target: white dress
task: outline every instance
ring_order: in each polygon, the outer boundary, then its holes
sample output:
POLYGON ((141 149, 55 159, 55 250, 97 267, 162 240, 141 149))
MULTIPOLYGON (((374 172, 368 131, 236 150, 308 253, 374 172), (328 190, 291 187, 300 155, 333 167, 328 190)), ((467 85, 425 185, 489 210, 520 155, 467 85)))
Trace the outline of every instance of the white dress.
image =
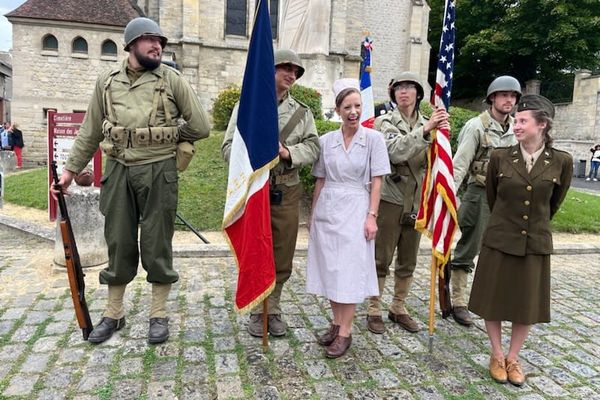
POLYGON ((324 178, 325 182, 313 211, 308 250, 306 291, 310 293, 324 296, 330 300, 341 303, 350 304, 361 303, 366 297, 379 295, 375 263, 375 247, 374 240, 367 241, 364 235, 364 225, 367 217, 370 197, 368 189, 372 176, 381 176, 390 173, 390 166, 385 142, 381 133, 361 126, 354 136, 349 147, 345 149, 341 130, 333 131, 320 137, 320 157, 314 165, 312 173, 315 177, 324 178))

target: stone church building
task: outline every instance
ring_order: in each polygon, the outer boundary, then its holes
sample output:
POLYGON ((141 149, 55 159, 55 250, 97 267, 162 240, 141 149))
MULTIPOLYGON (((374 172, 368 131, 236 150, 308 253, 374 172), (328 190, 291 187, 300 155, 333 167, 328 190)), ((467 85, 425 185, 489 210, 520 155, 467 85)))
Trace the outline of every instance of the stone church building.
MULTIPOLYGON (((12 119, 22 125, 25 137, 24 159, 34 163, 45 163, 47 155, 46 112, 51 109, 60 112, 85 111, 97 76, 101 71, 115 67, 128 54, 123 51, 123 29, 129 20, 138 16, 146 16, 158 22, 169 40, 162 59, 176 62, 180 70, 196 90, 204 107, 211 111, 213 101, 221 90, 232 84, 241 85, 252 23, 257 0, 29 0, 6 15, 13 28, 13 86, 12 119)), ((424 0, 269 0, 274 46, 280 48, 293 29, 319 30, 319 47, 298 48, 307 70, 305 75, 298 83, 318 90, 323 96, 323 107, 333 107, 332 82, 339 77, 358 77, 361 41, 367 31, 373 40, 373 84, 375 100, 386 99, 387 82, 401 71, 410 70, 418 73, 426 83, 430 47, 427 41, 429 7, 424 0), (315 24, 315 18, 321 18, 325 22, 315 24)))

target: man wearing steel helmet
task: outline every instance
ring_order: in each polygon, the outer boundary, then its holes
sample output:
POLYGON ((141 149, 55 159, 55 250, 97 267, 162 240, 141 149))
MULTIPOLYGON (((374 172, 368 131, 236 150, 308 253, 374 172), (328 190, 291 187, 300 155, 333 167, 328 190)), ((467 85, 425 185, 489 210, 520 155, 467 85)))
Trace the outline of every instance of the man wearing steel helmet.
POLYGON ((381 198, 377 220, 378 230, 375 245, 375 256, 380 296, 370 297, 367 314, 367 327, 371 332, 379 334, 385 332, 380 300, 395 250, 397 255, 394 271, 394 296, 388 312, 388 318, 406 330, 413 333, 419 330, 417 323, 411 318, 405 307, 405 301, 408 295, 416 266, 420 235, 414 228, 417 210, 419 206, 422 182, 427 163, 426 150, 430 142, 430 130, 440 127, 448 126, 448 116, 445 110, 437 109, 428 120, 419 111, 420 102, 424 96, 424 91, 417 74, 404 72, 390 82, 389 93, 391 101, 397 105, 395 109, 375 119, 375 128, 383 133, 391 165, 391 174, 384 178, 381 191, 381 198))
POLYGON ((499 76, 488 86, 486 101, 490 108, 478 116, 467 121, 459 134, 457 151, 453 158, 455 184, 457 189, 468 175, 467 187, 458 210, 458 222, 461 232, 461 236, 456 246, 451 264, 451 288, 452 314, 455 321, 464 326, 470 326, 473 322, 467 307, 467 287, 468 275, 474 268, 474 258, 479 253, 483 231, 489 218, 489 211, 485 189, 486 174, 491 152, 494 148, 515 145, 516 141, 512 130, 513 120, 511 113, 521 94, 521 88, 518 80, 511 76, 499 76))
MULTIPOLYGON (((291 275, 293 256, 295 249, 299 223, 299 203, 302 193, 298 171, 302 166, 309 165, 316 161, 319 155, 319 141, 313 116, 309 108, 292 97, 289 93, 289 89, 304 73, 304 68, 300 59, 295 52, 285 49, 275 50, 275 81, 279 120, 279 153, 280 161, 271 171, 270 185, 271 191, 271 221, 276 271, 276 285, 268 300, 268 331, 273 336, 284 336, 287 328, 281 314, 280 299, 283 286, 291 275)), ((236 126, 239 104, 235 104, 221 149, 222 157, 229 162, 232 141, 236 126)), ((251 313, 247 330, 253 336, 262 338, 262 306, 258 305, 251 313)))
MULTIPOLYGON (((142 266, 147 272, 147 281, 153 284, 148 337, 150 343, 164 342, 169 336, 166 300, 172 284, 178 280, 178 273, 173 269, 172 242, 178 195, 177 171, 180 158, 176 156, 178 147, 184 145, 190 147, 197 140, 208 136, 210 128, 207 117, 189 83, 182 78, 178 71, 161 64, 162 51, 167 42, 158 25, 152 20, 140 17, 130 21, 125 29, 125 50, 130 53, 120 66, 99 76, 82 126, 71 150, 59 183, 65 192, 72 180, 87 164, 99 146, 107 157, 100 198, 100 211, 105 215, 105 238, 108 245, 109 260, 107 268, 100 272, 100 284, 108 284, 108 303, 102 319, 90 334, 88 341, 98 343, 105 341, 125 325, 123 298, 126 286, 136 276, 140 255, 142 266), (141 234, 138 244, 138 226, 141 234)), ((56 196, 57 190, 51 186, 52 195, 56 196)))

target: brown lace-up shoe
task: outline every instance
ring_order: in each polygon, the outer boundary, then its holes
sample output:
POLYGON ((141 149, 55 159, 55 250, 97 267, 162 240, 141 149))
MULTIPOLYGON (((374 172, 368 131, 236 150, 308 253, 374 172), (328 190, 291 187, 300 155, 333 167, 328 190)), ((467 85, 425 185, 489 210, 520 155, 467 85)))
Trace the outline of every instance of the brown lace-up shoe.
POLYGON ((352 336, 344 337, 338 335, 332 343, 327 347, 326 352, 326 356, 329 358, 337 358, 343 356, 349 348, 351 344, 352 340, 352 336))
POLYGON ((513 360, 505 359, 506 366, 507 378, 510 383, 516 386, 522 386, 525 381, 525 376, 522 370, 522 368, 518 360, 513 360))
POLYGON ((317 340, 320 345, 327 346, 331 345, 337 336, 339 332, 340 327, 341 326, 332 324, 330 326, 328 331, 322 335, 318 337, 318 340, 317 340))
POLYGON ((261 337, 262 339, 263 333, 263 323, 262 314, 251 314, 249 320, 247 327, 247 330, 249 334, 255 337, 261 337))
POLYGON ((390 311, 388 314, 388 318, 392 321, 400 325, 404 329, 411 333, 415 333, 419 331, 419 327, 416 321, 411 318, 409 314, 396 314, 390 311))
POLYGON ((507 374, 505 362, 504 358, 497 359, 493 354, 490 358, 490 362, 489 369, 490 375, 496 382, 501 383, 507 383, 507 374))
POLYGON ((367 327, 370 332, 377 334, 383 334, 385 331, 385 327, 384 322, 381 316, 367 316, 367 327))
POLYGON ((468 327, 472 326, 473 325, 473 321, 469 311, 468 311, 467 307, 463 306, 455 306, 457 307, 453 307, 452 312, 453 317, 455 321, 461 325, 468 327))

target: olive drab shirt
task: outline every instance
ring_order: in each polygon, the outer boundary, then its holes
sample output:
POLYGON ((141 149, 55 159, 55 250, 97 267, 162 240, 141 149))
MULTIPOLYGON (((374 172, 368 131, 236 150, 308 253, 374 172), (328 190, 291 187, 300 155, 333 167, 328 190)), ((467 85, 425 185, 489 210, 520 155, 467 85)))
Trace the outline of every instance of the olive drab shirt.
MULTIPOLYGON (((291 160, 281 160, 271 171, 271 176, 276 176, 285 175, 290 177, 281 184, 292 186, 300 183, 299 177, 297 173, 297 169, 303 166, 312 164, 318 159, 320 150, 319 147, 319 140, 314 120, 312 113, 308 107, 302 105, 288 93, 278 106, 278 122, 280 131, 284 128, 297 109, 302 107, 306 110, 297 124, 285 140, 284 145, 290 153, 291 160)), ((231 146, 236 127, 239 103, 233 109, 221 148, 221 152, 223 159, 229 162, 231 146)))
POLYGON ((566 196, 572 178, 573 164, 571 154, 546 146, 528 174, 519 144, 509 147, 496 149, 492 152, 487 174, 486 194, 491 213, 483 239, 483 245, 512 255, 521 256, 528 254, 548 255, 553 252, 551 221, 566 196))
POLYGON ((399 110, 395 109, 382 116, 376 118, 374 128, 384 135, 391 166, 391 174, 384 177, 381 192, 381 200, 396 204, 404 207, 404 212, 413 212, 418 209, 420 198, 420 189, 427 161, 426 156, 426 150, 431 142, 423 138, 423 126, 426 120, 418 110, 412 129, 409 122, 405 120, 399 110))
POLYGON ((505 132, 501 124, 493 118, 488 109, 478 116, 470 119, 463 127, 459 134, 457 151, 453 158, 454 175, 455 187, 458 189, 467 175, 469 175, 468 184, 478 182, 481 186, 485 186, 485 177, 487 166, 492 149, 499 147, 511 146, 517 143, 513 133, 513 117, 508 116, 508 128, 505 132), (475 171, 473 161, 482 161, 484 171, 475 171), (478 179, 476 175, 480 175, 478 179))
MULTIPOLYGON (((186 141, 192 142, 208 136, 210 128, 208 118, 191 86, 180 74, 177 70, 162 64, 152 71, 146 71, 132 84, 127 74, 128 59, 125 59, 119 68, 99 75, 82 125, 70 153, 66 168, 76 174, 86 166, 101 142, 103 150, 111 147, 111 141, 103 134, 103 123, 106 127, 108 113, 105 96, 110 94, 116 120, 118 126, 131 130, 138 128, 148 128, 154 106, 155 91, 159 78, 163 77, 166 101, 158 101, 154 127, 178 126, 178 142, 186 141), (165 102, 172 121, 168 121, 164 107, 165 102), (110 77, 110 81, 108 92, 106 87, 110 77)), ((175 156, 177 142, 173 142, 147 146, 117 146, 117 150, 106 152, 107 156, 127 166, 143 164, 164 160, 175 156)))

